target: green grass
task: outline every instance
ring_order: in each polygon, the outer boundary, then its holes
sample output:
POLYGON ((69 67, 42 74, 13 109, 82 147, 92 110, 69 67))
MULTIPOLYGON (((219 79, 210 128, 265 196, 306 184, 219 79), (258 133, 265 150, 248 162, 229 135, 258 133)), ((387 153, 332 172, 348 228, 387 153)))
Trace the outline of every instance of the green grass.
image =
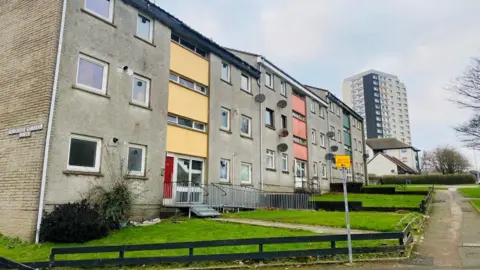
MULTIPOLYGON (((132 227, 113 232, 108 237, 81 244, 60 244, 48 243, 39 245, 27 244, 17 240, 0 236, 0 255, 7 258, 22 262, 33 261, 48 261, 51 247, 92 246, 134 244, 143 244, 196 241, 227 239, 238 239, 264 237, 306 236, 315 234, 307 231, 282 229, 221 222, 208 220, 192 219, 183 222, 174 224, 167 220, 159 224, 146 227, 132 227)), ((249 252, 258 251, 258 246, 234 246, 230 247, 216 247, 195 249, 195 254, 215 254, 249 252)), ((328 248, 331 243, 302 243, 267 245, 263 246, 265 251, 289 250, 321 248, 328 248)), ((169 256, 188 255, 188 249, 180 249, 178 250, 126 252, 125 257, 169 256)), ((95 254, 61 255, 56 259, 93 259, 118 257, 118 253, 99 253, 95 254)), ((396 244, 395 240, 381 240, 379 241, 355 241, 352 246, 373 246, 385 244, 396 244)), ((338 247, 345 247, 345 242, 338 242, 338 247)))
MULTIPOLYGON (((258 210, 256 211, 242 212, 233 214, 229 214, 226 216, 233 218, 240 218, 260 220, 279 222, 301 224, 334 227, 345 228, 345 212, 309 211, 283 210, 274 210, 270 211, 266 210, 258 210)), ((414 217, 421 216, 417 213, 404 214, 375 212, 350 212, 351 229, 368 230, 386 232, 402 230, 407 223, 414 217)))
MULTIPOLYGON (((351 193, 347 195, 349 201, 361 201, 364 207, 381 207, 414 208, 418 208, 421 202, 425 196, 421 195, 399 195, 371 194, 357 194, 351 193)), ((343 194, 326 194, 319 196, 313 197, 312 200, 317 201, 343 201, 344 199, 343 194)))
POLYGON ((478 209, 476 210, 480 212, 480 200, 473 200, 471 201, 473 205, 478 209))
POLYGON ((460 188, 459 191, 461 191, 466 197, 471 198, 480 198, 480 187, 476 188, 460 188))
MULTIPOLYGON (((369 188, 386 187, 396 187, 396 191, 424 191, 428 192, 430 188, 430 186, 420 185, 414 185, 413 184, 404 186, 398 185, 373 185, 365 186, 369 188)), ((439 187, 435 186, 435 189, 438 190, 448 190, 448 188, 446 187, 439 187)))

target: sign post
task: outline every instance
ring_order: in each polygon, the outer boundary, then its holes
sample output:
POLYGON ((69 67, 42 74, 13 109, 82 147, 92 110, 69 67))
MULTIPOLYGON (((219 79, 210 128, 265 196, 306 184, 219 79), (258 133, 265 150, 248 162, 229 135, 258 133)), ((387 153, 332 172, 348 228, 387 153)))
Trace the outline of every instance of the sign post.
POLYGON ((344 193, 345 211, 346 220, 347 234, 348 245, 349 257, 349 261, 351 265, 353 262, 352 253, 351 232, 350 228, 349 211, 348 205, 347 184, 347 178, 346 169, 351 167, 351 160, 349 155, 336 155, 335 158, 336 167, 341 169, 342 170, 343 178, 343 189, 344 193))

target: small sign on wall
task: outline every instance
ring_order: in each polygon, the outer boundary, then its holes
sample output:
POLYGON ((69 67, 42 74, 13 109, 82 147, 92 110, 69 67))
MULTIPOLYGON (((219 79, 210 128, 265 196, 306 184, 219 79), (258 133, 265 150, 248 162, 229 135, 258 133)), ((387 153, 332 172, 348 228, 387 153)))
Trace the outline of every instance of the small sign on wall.
POLYGON ((38 125, 33 125, 31 126, 13 129, 9 129, 8 131, 8 135, 17 135, 18 133, 18 137, 21 138, 31 137, 31 133, 37 131, 38 131, 43 129, 43 124, 36 124, 38 125))

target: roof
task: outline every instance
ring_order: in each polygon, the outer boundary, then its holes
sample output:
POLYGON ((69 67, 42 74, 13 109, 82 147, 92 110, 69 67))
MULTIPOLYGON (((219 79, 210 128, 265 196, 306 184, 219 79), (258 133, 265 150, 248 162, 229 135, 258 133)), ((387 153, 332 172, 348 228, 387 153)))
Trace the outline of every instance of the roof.
POLYGON ((395 164, 403 170, 408 173, 412 174, 416 174, 417 172, 404 163, 398 159, 389 155, 388 155, 381 153, 379 153, 395 164))
POLYGON ((122 0, 124 3, 134 7, 143 12, 167 26, 175 33, 194 43, 200 47, 218 56, 241 69, 250 75, 256 78, 260 78, 260 73, 257 69, 233 54, 209 38, 204 36, 180 20, 154 4, 147 0, 122 0))
POLYGON ((410 148, 417 152, 421 150, 415 148, 410 145, 404 143, 394 138, 372 138, 366 140, 366 144, 373 150, 378 150, 397 149, 410 148))
POLYGON ((348 81, 354 79, 362 77, 369 74, 376 74, 381 75, 387 77, 396 77, 394 78, 398 79, 398 76, 389 73, 378 71, 379 70, 370 69, 369 70, 362 72, 361 72, 357 74, 352 76, 345 79, 344 80, 344 81, 348 81))
POLYGON ((347 105, 332 93, 329 91, 325 89, 320 88, 308 85, 305 85, 307 88, 319 91, 327 92, 326 93, 327 100, 328 99, 332 101, 341 107, 346 110, 353 116, 358 119, 358 120, 363 121, 363 117, 362 117, 356 112, 347 105))

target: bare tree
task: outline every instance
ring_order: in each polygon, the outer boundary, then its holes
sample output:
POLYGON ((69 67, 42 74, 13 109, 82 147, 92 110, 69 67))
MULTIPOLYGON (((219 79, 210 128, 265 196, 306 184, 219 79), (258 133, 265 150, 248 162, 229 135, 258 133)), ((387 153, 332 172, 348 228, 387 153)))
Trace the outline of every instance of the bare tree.
POLYGON ((460 107, 473 110, 475 112, 475 116, 471 119, 455 128, 455 129, 462 137, 462 141, 469 147, 480 146, 480 58, 473 58, 471 64, 462 75, 455 79, 450 88, 451 91, 456 94, 454 102, 461 106, 460 107))
POLYGON ((425 164, 432 166, 434 170, 443 174, 449 174, 462 173, 466 171, 470 166, 469 160, 456 149, 448 146, 443 147, 439 147, 429 152, 424 154, 424 160, 425 164))

